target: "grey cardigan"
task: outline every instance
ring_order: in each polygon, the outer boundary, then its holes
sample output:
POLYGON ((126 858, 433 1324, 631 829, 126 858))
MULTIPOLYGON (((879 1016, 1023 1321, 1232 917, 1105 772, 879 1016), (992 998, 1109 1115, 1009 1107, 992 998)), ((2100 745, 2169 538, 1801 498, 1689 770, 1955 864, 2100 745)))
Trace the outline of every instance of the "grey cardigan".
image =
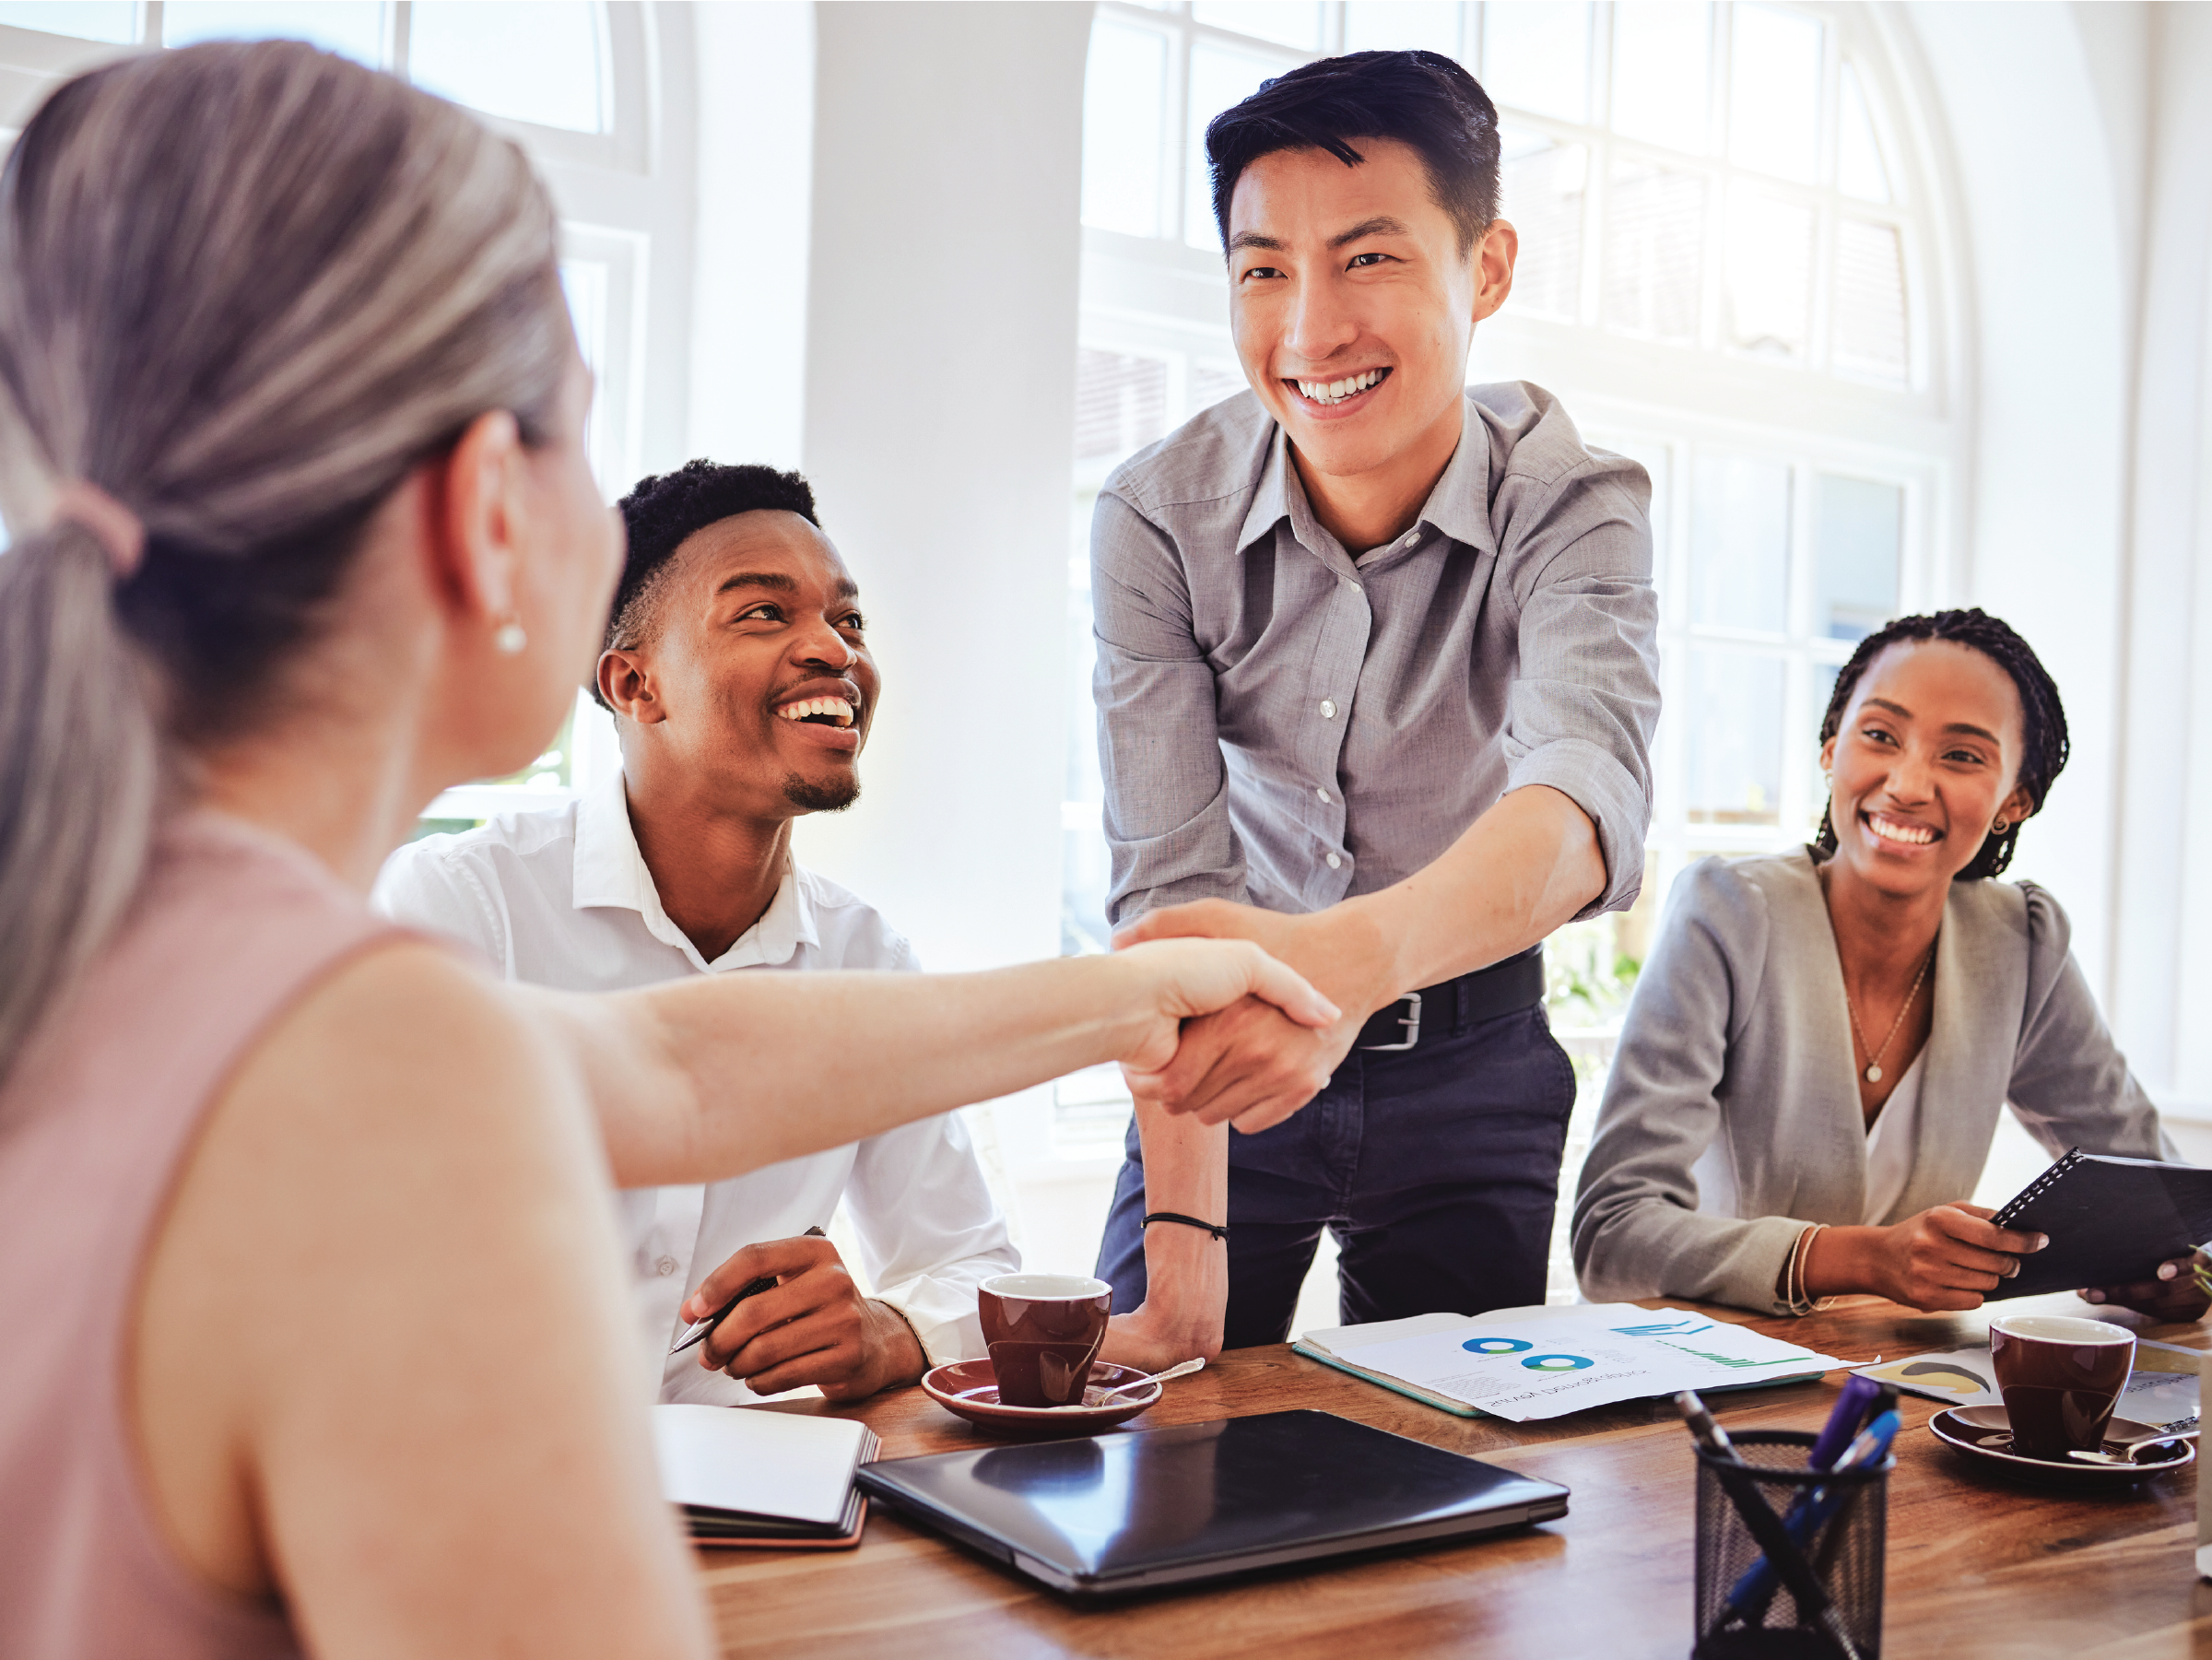
MULTIPOLYGON (((1572 1250, 1583 1293, 1599 1301, 1664 1294, 1783 1313, 1775 1285, 1795 1238, 1808 1223, 1855 1224, 1865 1221, 1866 1138, 1838 952, 1809 849, 1781 855, 1700 861, 1680 877, 1630 1002, 1575 1203, 1572 1250), (1700 1213, 1692 1167, 1718 1136, 1733 1166, 1741 1219, 1700 1213)), ((2043 1148, 2173 1160, 2153 1107, 2129 1071, 2069 950, 2070 925, 2058 902, 2034 885, 1975 879, 1953 884, 1937 941, 1932 1031, 1926 1046, 1911 1179, 1886 1223, 1971 1194, 1983 1168, 2001 1109, 2006 1103, 2043 1148)))

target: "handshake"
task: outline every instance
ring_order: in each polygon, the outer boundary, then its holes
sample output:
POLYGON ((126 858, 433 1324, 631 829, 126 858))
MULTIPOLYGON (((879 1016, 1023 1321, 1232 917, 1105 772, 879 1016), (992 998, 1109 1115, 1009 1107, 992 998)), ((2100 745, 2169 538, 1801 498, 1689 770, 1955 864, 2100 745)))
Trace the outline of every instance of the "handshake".
POLYGON ((1369 1016, 1396 995, 1390 952, 1378 932, 1345 906, 1302 917, 1209 899, 1154 911, 1115 935, 1116 958, 1133 961, 1176 962, 1168 953, 1190 952, 1193 974, 1230 942, 1244 942, 1246 951, 1218 960, 1251 962, 1249 986, 1226 996, 1227 978, 1194 979, 1186 986, 1187 1007, 1170 1043, 1162 1033, 1122 1059, 1125 1078, 1136 1101, 1211 1125, 1227 1123, 1244 1133, 1257 1133, 1292 1115, 1327 1084, 1369 1016))

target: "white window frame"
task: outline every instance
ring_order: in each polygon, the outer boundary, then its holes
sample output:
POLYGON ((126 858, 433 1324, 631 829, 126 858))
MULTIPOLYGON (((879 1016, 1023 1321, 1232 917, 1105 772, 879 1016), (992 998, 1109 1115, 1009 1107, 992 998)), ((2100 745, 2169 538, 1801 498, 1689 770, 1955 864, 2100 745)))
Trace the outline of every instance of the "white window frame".
MULTIPOLYGON (((595 474, 610 497, 623 493, 654 457, 681 449, 688 406, 689 248, 693 215, 688 11, 634 0, 605 0, 597 6, 602 108, 609 113, 608 130, 591 135, 474 112, 486 125, 520 144, 547 182, 559 213, 562 262, 587 262, 600 268, 605 300, 597 388, 589 439, 595 474)), ((122 45, 0 25, 0 130, 8 141, 58 82, 119 56, 161 49, 161 0, 141 0, 135 42, 122 45)), ((445 791, 423 814, 429 819, 466 820, 559 804, 619 766, 610 722, 587 695, 580 693, 554 786, 484 782, 445 791)), ((406 76, 413 12, 412 0, 384 0, 383 68, 406 76)))

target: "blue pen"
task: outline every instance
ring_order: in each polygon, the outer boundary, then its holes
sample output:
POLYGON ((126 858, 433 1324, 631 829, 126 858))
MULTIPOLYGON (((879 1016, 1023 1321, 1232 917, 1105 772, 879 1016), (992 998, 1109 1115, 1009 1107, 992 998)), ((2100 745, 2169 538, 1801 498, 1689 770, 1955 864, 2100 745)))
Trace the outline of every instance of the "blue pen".
POLYGON ((1825 1425, 1808 1454, 1808 1464, 1817 1470, 1829 1468, 1844 1454, 1875 1408, 1875 1404, 1882 1394, 1882 1386, 1871 1379, 1853 1373, 1849 1376, 1825 1425))
MULTIPOLYGON (((1779 1586, 1778 1574, 1764 1555, 1740 1576, 1727 1601, 1728 1609, 1752 1626, 1758 1626, 1779 1586)), ((1850 1490, 1848 1485, 1818 1488, 1794 1507, 1784 1524, 1790 1541, 1801 1547, 1812 1539, 1842 1504, 1850 1490)), ((1897 1410, 1881 1411, 1830 1468, 1840 1472, 1878 1463, 1887 1454, 1901 1422, 1897 1410)))
MULTIPOLYGON (((1862 1424, 1887 1413, 1893 1419, 1897 1395, 1893 1389, 1854 1373, 1848 1380, 1823 1430, 1808 1453, 1808 1465, 1815 1469, 1827 1470, 1846 1466, 1857 1446, 1862 1424)), ((1799 1495, 1784 1523, 1794 1539, 1822 1489, 1799 1495)), ((1771 1598, 1773 1590, 1768 1588, 1764 1598, 1771 1598)))
MULTIPOLYGON (((1839 1471, 1854 1469, 1879 1463, 1886 1456, 1902 1420, 1894 1409, 1878 1415, 1833 1467, 1839 1471)), ((1831 1518, 1848 1495, 1849 1486, 1816 1489, 1803 1517, 1793 1517, 1787 1525, 1794 1541, 1802 1544, 1807 1541, 1831 1518)))

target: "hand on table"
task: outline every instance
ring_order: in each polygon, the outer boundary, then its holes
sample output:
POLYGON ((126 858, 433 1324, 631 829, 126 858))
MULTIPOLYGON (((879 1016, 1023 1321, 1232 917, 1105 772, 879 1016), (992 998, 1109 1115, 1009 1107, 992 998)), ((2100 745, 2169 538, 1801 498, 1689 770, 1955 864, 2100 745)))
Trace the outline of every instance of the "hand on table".
POLYGON ((1830 1228, 1815 1236, 1804 1274, 1808 1290, 1817 1296, 1872 1292, 1906 1306, 1929 1312, 1958 1312, 1980 1308, 1985 1294, 2018 1272, 2018 1257, 2041 1250, 2049 1242, 2044 1235, 1997 1229, 1989 1219, 1996 1213, 1987 1207, 1961 1202, 1936 1207, 1890 1226, 1830 1228))
POLYGON ((1327 1023, 1289 1019, 1283 1011, 1250 995, 1185 1024, 1180 1047, 1157 1069, 1125 1062, 1124 1072, 1134 1097, 1211 1124, 1228 1122, 1245 1134, 1262 1130, 1289 1116, 1323 1088, 1346 1055, 1368 1016, 1396 994, 1382 983, 1389 973, 1380 942, 1362 936, 1330 912, 1294 917, 1210 899, 1153 911, 1115 936, 1115 949, 1153 948, 1147 943, 1194 936, 1250 940, 1300 973, 1340 1012, 1327 1023))
POLYGON ((1222 1349, 1223 1329, 1218 1318, 1208 1327, 1157 1310, 1150 1300, 1131 1313, 1112 1315, 1098 1358, 1103 1361, 1131 1367, 1145 1372, 1156 1372, 1197 1356, 1213 1361, 1222 1349))
MULTIPOLYGON (((1144 1244, 1147 1287, 1146 1301, 1134 1312, 1112 1316, 1100 1359, 1153 1372, 1194 1357, 1215 1360, 1223 1348, 1229 1278, 1227 1244, 1210 1234, 1178 1224, 1161 1223, 1146 1230, 1144 1244)), ((1200 1209, 1218 1214, 1226 1210, 1225 1191, 1200 1209)))
POLYGON ((2212 1301, 2194 1271, 2201 1264, 2212 1268, 2212 1261, 2200 1251, 2161 1264, 2151 1279, 2121 1285, 2084 1289, 2079 1294, 2088 1302, 2124 1307, 2164 1322, 2185 1323, 2202 1319, 2212 1301))
POLYGON ((706 1318, 752 1279, 773 1275, 779 1284, 739 1303, 700 1344, 700 1364, 744 1382, 762 1395, 815 1383, 830 1400, 853 1400, 919 1379, 928 1361, 907 1322, 888 1307, 862 1297, 833 1242, 825 1238, 800 1237, 754 1244, 740 1250, 710 1274, 679 1311, 687 1322, 706 1318))

